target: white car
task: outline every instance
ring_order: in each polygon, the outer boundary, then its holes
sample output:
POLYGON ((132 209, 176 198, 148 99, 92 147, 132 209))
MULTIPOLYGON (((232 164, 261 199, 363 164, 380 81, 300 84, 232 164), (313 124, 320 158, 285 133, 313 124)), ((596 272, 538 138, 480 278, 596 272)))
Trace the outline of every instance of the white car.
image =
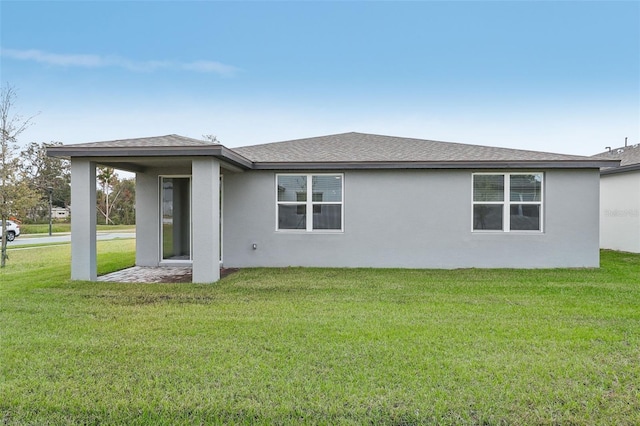
MULTIPOLYGON (((16 237, 20 235, 20 226, 16 223, 10 220, 6 220, 6 232, 7 240, 9 241, 13 241, 16 237)), ((1 228, 1 223, 0 226, 1 228)))

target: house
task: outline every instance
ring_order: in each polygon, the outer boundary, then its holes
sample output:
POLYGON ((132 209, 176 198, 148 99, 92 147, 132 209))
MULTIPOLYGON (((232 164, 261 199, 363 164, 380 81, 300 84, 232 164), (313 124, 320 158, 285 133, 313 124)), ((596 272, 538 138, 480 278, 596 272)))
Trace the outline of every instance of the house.
POLYGON ((618 165, 616 160, 358 133, 347 133, 230 149, 222 145, 175 135, 48 147, 48 155, 71 158, 73 216, 72 221, 72 279, 96 280, 95 199, 96 163, 136 172, 136 264, 140 266, 192 265, 194 282, 218 281, 220 263, 226 267, 289 267, 506 268, 599 267, 599 168, 618 165))
POLYGON ((53 220, 65 220, 69 218, 70 216, 70 210, 69 208, 57 207, 52 207, 51 211, 53 220))
POLYGON ((601 248, 640 253, 640 144, 636 144, 613 149, 596 155, 592 158, 609 160, 614 159, 620 161, 620 167, 604 167, 600 173, 600 190, 601 194, 600 209, 600 242, 601 248))

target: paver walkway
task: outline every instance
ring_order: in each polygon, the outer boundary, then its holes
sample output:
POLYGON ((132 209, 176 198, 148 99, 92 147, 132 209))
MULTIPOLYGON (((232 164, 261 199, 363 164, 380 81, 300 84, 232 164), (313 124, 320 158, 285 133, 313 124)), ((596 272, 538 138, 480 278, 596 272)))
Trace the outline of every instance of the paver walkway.
POLYGON ((98 277, 98 281, 106 282, 145 283, 190 283, 192 280, 192 267, 145 267, 135 266, 130 268, 111 273, 98 277))
MULTIPOLYGON (((145 267, 135 266, 130 268, 125 269, 101 276, 96 279, 101 282, 141 283, 192 283, 192 267, 145 267)), ((239 270, 234 268, 221 268, 220 273, 221 278, 239 270)))

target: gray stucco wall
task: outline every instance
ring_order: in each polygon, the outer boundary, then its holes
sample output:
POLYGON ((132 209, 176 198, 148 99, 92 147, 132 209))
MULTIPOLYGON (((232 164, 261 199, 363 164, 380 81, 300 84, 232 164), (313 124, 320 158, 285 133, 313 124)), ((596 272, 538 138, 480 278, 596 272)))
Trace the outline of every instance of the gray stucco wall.
POLYGON ((159 265, 159 234, 160 222, 158 210, 159 208, 159 197, 158 172, 152 172, 150 173, 136 173, 136 265, 141 266, 149 266, 154 267, 159 265))
POLYGON ((417 268, 515 267, 532 268, 561 267, 597 267, 599 263, 599 172, 595 169, 581 170, 545 170, 544 233, 475 233, 471 231, 471 170, 408 170, 344 171, 344 233, 315 233, 276 231, 275 172, 255 171, 240 173, 226 173, 224 178, 223 249, 223 263, 225 267, 276 266, 396 267, 417 268))

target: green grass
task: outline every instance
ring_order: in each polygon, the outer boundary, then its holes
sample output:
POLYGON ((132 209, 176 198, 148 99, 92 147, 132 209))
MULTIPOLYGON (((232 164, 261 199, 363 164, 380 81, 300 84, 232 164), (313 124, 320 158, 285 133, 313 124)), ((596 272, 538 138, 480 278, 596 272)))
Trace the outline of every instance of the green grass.
MULTIPOLYGON (((0 272, 0 410, 6 424, 487 424, 640 424, 640 256, 603 251, 601 269, 563 270, 459 270, 455 271, 344 269, 244 269, 212 285, 174 284, 132 284, 69 282, 68 249, 44 248, 11 252, 9 266, 0 272)), ((132 263, 133 241, 101 242, 99 264, 102 272, 132 263)))
MULTIPOLYGON (((49 224, 20 224, 21 235, 32 234, 44 234, 49 232, 49 224)), ((70 223, 52 223, 52 232, 57 233, 70 232, 70 223)))
MULTIPOLYGON (((49 225, 48 224, 20 224, 21 234, 44 234, 49 232, 49 225)), ((112 231, 135 230, 135 225, 97 225, 97 231, 112 231)), ((71 231, 70 223, 52 223, 52 233, 67 233, 71 231)))

